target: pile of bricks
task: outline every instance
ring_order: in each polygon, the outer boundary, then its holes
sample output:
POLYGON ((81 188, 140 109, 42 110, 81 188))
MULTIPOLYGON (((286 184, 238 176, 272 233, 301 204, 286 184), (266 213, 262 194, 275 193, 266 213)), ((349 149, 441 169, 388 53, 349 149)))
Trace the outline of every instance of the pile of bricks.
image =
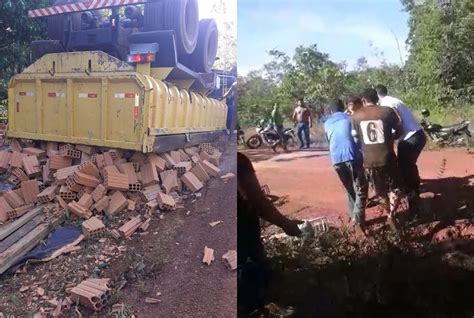
POLYGON ((175 199, 184 191, 198 192, 210 178, 219 176, 220 172, 219 167, 220 151, 207 144, 159 154, 127 153, 119 149, 103 149, 83 145, 61 144, 53 142, 23 143, 18 140, 12 139, 7 150, 0 152, 0 172, 6 175, 13 188, 0 196, 0 225, 22 215, 38 204, 53 203, 57 214, 66 210, 84 221, 82 225, 84 236, 89 237, 99 235, 108 229, 101 220, 104 213, 112 216, 124 211, 139 213, 115 232, 128 239, 139 227, 148 226, 147 220, 157 211, 168 211, 176 208, 175 199))

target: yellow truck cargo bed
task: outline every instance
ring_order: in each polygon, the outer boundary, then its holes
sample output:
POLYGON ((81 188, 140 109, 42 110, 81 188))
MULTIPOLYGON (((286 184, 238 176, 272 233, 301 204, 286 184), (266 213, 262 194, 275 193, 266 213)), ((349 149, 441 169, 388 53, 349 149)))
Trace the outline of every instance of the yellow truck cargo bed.
POLYGON ((22 72, 11 79, 8 92, 9 96, 8 112, 9 122, 7 135, 10 137, 90 145, 150 152, 172 149, 174 143, 177 149, 194 139, 195 143, 206 141, 207 138, 225 130, 227 115, 227 107, 225 103, 165 82, 141 72, 134 67, 100 51, 91 52, 74 52, 47 54, 22 72))

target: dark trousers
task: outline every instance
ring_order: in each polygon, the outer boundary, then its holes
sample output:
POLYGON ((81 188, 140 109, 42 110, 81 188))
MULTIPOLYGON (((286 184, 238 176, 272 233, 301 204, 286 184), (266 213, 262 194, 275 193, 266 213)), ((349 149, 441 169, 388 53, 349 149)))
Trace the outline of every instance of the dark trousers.
POLYGON ((426 138, 423 130, 420 130, 406 140, 399 141, 398 146, 398 165, 402 181, 403 190, 408 194, 413 193, 419 195, 420 178, 418 168, 416 163, 420 154, 426 143, 426 138))
POLYGON ((302 148, 306 145, 307 148, 311 147, 310 146, 310 134, 309 125, 305 123, 298 123, 297 128, 297 132, 300 143, 300 147, 302 148))
POLYGON ((398 146, 398 163, 402 184, 402 188, 408 196, 409 205, 412 212, 416 213, 418 209, 418 205, 420 190, 419 191, 420 183, 420 178, 418 168, 416 163, 420 154, 426 143, 426 137, 422 129, 420 130, 406 140, 399 141, 398 146))
POLYGON ((365 218, 365 209, 368 191, 368 183, 362 165, 351 161, 335 164, 334 167, 338 175, 346 190, 349 210, 349 215, 357 224, 363 225, 365 218))

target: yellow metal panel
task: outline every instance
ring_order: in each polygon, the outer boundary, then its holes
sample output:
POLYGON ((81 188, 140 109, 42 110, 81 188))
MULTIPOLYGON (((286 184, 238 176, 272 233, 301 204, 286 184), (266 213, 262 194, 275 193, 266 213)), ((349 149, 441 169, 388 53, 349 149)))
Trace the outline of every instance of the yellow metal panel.
POLYGON ((178 127, 187 127, 186 121, 188 117, 188 112, 190 108, 190 95, 188 91, 182 89, 181 91, 180 89, 180 93, 182 104, 182 108, 181 106, 182 111, 182 115, 180 117, 179 115, 178 123, 178 127))
POLYGON ((90 139, 102 139, 101 128, 101 113, 102 85, 101 81, 96 81, 84 80, 82 81, 74 81, 73 100, 73 114, 74 118, 73 125, 73 137, 86 137, 90 139))
POLYGON ((166 123, 165 123, 164 127, 169 128, 173 128, 177 127, 177 109, 180 102, 179 91, 179 89, 175 86, 170 85, 169 89, 170 99, 169 107, 169 111, 166 123))
POLYGON ((14 119, 14 126, 16 130, 33 133, 37 131, 37 107, 36 100, 38 97, 38 92, 36 92, 36 85, 35 81, 25 81, 16 84, 14 88, 14 93, 16 102, 14 110, 15 114, 14 119))
POLYGON ((42 82, 41 89, 37 89, 37 92, 42 92, 42 98, 37 97, 39 101, 41 101, 39 108, 42 115, 42 133, 59 135, 64 136, 68 136, 67 124, 68 112, 68 108, 66 95, 67 91, 67 81, 63 80, 56 80, 52 81, 44 80, 42 82))
POLYGON ((107 107, 107 129, 106 138, 110 140, 119 140, 127 142, 138 142, 141 138, 141 125, 140 120, 143 116, 142 112, 143 104, 143 95, 139 86, 132 82, 118 79, 119 80, 113 80, 109 80, 108 95, 109 103, 107 107))

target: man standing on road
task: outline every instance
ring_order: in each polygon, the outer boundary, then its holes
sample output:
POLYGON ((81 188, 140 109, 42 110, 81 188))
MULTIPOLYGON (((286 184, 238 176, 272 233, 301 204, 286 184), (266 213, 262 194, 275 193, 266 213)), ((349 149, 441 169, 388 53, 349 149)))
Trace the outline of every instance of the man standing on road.
POLYGON ((358 229, 363 230, 365 219, 365 206, 367 198, 368 189, 368 185, 362 164, 362 158, 359 147, 354 141, 351 134, 351 119, 344 111, 344 105, 342 101, 338 99, 329 104, 329 110, 331 114, 325 122, 324 127, 325 133, 328 140, 331 160, 333 166, 347 192, 347 196, 349 208, 349 215, 353 222, 353 225, 358 229))
POLYGON ((300 149, 305 147, 310 149, 310 129, 312 125, 311 115, 309 109, 305 105, 303 99, 298 99, 297 106, 294 111, 292 116, 293 120, 297 126, 297 132, 300 143, 300 149))
MULTIPOLYGON (((275 103, 271 114, 271 120, 272 124, 276 130, 280 138, 280 143, 284 150, 285 151, 287 151, 287 142, 284 134, 283 119, 283 118, 280 112, 278 104, 275 103)), ((274 152, 276 148, 277 144, 272 147, 272 148, 274 152)))
POLYGON ((269 270, 266 264, 265 255, 261 237, 260 218, 265 220, 282 228, 287 235, 294 236, 302 235, 298 227, 299 221, 291 220, 282 215, 268 199, 262 191, 251 162, 246 156, 239 152, 237 154, 237 195, 238 199, 237 203, 238 219, 237 233, 238 253, 238 305, 240 310, 248 312, 261 308, 264 304, 265 289, 268 282, 268 274, 269 270))
POLYGON ((352 117, 353 123, 352 136, 360 141, 363 158, 363 164, 377 195, 381 198, 381 205, 388 216, 388 222, 391 227, 395 229, 395 224, 392 218, 398 204, 396 199, 392 206, 390 203, 389 191, 395 193, 398 186, 397 179, 397 166, 396 157, 393 146, 395 138, 392 131, 399 135, 401 121, 397 113, 392 108, 377 106, 378 98, 377 92, 373 89, 366 89, 361 97, 364 107, 356 112, 352 117))
POLYGON ((416 163, 420 154, 426 143, 426 138, 422 128, 416 120, 411 112, 401 100, 388 95, 387 87, 383 85, 377 85, 376 89, 379 97, 379 104, 393 109, 397 112, 401 119, 401 135, 397 146, 398 162, 403 183, 403 191, 407 194, 409 203, 410 211, 414 214, 418 213, 419 204, 418 204, 420 192, 420 178, 418 168, 416 163))

